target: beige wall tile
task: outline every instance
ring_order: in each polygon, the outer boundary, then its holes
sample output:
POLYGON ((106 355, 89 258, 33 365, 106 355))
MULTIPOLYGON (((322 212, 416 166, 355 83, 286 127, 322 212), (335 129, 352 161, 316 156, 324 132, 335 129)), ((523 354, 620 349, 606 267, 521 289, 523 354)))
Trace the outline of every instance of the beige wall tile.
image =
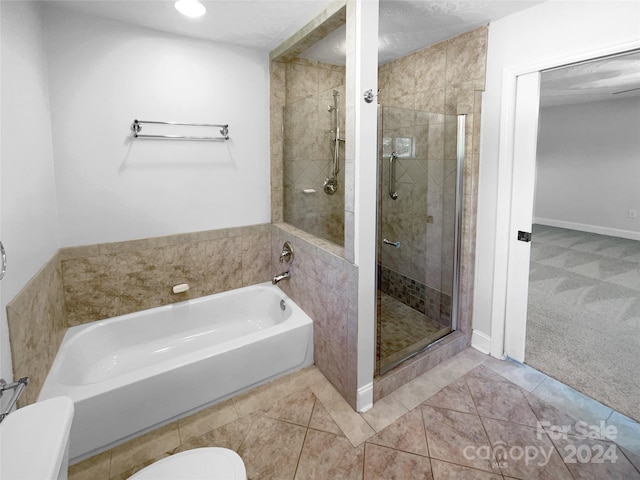
POLYGON ((62 271, 65 282, 81 282, 92 281, 101 278, 117 276, 118 270, 118 262, 115 255, 99 255, 95 256, 85 257, 62 261, 62 271))
POLYGON ((35 402, 60 344, 66 325, 63 326, 64 313, 62 289, 62 277, 57 254, 37 273, 8 305, 7 312, 14 378, 29 377, 30 381, 19 402, 19 407, 35 402))
POLYGON ((447 60, 446 79, 447 83, 453 84, 478 79, 484 81, 486 67, 487 27, 481 27, 479 28, 457 36, 447 41, 447 60))
POLYGON ((271 247, 271 232, 242 236, 242 282, 243 286, 251 285, 268 281, 272 277, 271 266, 271 257, 270 253, 271 247))
POLYGON ((72 326, 100 319, 108 318, 119 314, 118 295, 118 278, 114 276, 110 276, 91 281, 66 283, 64 285, 65 307, 67 314, 67 325, 72 326))
POLYGON ((447 55, 446 44, 443 42, 438 44, 425 48, 417 52, 412 56, 415 62, 416 91, 420 91, 436 89, 441 89, 445 87, 446 79, 447 55))

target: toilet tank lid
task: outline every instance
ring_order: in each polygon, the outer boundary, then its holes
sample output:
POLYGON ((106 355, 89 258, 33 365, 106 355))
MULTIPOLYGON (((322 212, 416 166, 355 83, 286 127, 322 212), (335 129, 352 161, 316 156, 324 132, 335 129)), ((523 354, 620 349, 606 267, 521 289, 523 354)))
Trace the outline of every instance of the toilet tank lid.
POLYGON ((62 469, 66 472, 68 465, 64 464, 71 426, 74 414, 74 405, 71 399, 67 397, 56 397, 47 400, 34 403, 19 409, 7 416, 0 426, 0 478, 17 480, 24 479, 56 479, 62 469))
POLYGON ((145 468, 132 476, 129 480, 174 480, 178 477, 182 480, 200 480, 205 479, 218 480, 246 480, 246 469, 240 456, 235 452, 226 448, 214 447, 206 447, 188 450, 165 458, 145 468))

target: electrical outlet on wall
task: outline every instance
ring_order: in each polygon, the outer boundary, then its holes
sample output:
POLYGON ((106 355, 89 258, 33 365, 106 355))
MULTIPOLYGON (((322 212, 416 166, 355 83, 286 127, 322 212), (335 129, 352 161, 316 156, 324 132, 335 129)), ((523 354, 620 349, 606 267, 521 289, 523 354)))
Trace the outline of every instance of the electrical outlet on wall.
POLYGON ((638 212, 637 210, 633 209, 629 209, 628 212, 628 218, 633 218, 633 219, 637 218, 638 212))

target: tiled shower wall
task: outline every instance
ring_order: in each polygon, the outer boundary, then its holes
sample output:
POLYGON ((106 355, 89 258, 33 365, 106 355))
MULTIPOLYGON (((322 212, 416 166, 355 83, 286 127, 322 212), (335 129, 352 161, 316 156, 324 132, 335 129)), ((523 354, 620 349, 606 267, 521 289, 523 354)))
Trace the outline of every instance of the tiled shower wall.
POLYGON ((378 274, 380 291, 398 300, 402 303, 425 315, 430 319, 438 323, 443 327, 447 327, 451 325, 451 303, 452 299, 450 295, 437 290, 388 268, 380 265, 378 274))
POLYGON ((340 159, 339 188, 336 194, 328 195, 323 192, 323 183, 332 170, 333 148, 331 132, 333 128, 333 114, 328 107, 334 105, 333 90, 339 92, 339 126, 344 138, 344 67, 299 59, 285 64, 285 95, 283 157, 284 221, 310 233, 341 245, 344 240, 344 143, 340 147, 340 159))
POLYGON ((273 274, 271 270, 271 224, 233 228, 123 242, 68 248, 59 251, 8 305, 7 310, 15 378, 30 376, 31 382, 21 399, 21 405, 32 403, 36 400, 66 329, 71 326, 268 281, 273 274), (172 293, 172 286, 186 282, 191 286, 187 292, 179 294, 172 293))
MULTIPOLYGON (((428 369, 470 344, 472 315, 473 281, 475 258, 475 241, 477 206, 477 184, 480 134, 480 111, 485 82, 485 72, 488 27, 481 27, 383 65, 379 70, 380 103, 385 106, 413 109, 450 115, 466 114, 463 205, 463 217, 461 229, 460 295, 458 305, 458 331, 448 341, 441 343, 438 351, 427 351, 400 365, 376 381, 374 385, 374 401, 390 393, 428 369)), ((446 258, 451 258, 449 252, 442 251, 438 258, 426 258, 427 262, 439 262, 446 258)))

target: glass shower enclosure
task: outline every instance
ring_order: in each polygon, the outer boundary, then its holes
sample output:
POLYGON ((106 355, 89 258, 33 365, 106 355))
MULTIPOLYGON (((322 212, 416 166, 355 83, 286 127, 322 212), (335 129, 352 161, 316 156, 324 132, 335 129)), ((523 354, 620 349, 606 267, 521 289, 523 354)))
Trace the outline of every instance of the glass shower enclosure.
POLYGON ((322 238, 338 245, 344 245, 344 138, 340 132, 344 131, 344 86, 339 86, 298 100, 284 107, 283 142, 283 155, 284 221, 315 236, 322 238))
POLYGON ((383 374, 402 362, 425 349, 456 329, 458 285, 459 227, 461 218, 462 168, 464 157, 464 116, 447 115, 394 107, 379 107, 378 209, 377 372, 383 374))

